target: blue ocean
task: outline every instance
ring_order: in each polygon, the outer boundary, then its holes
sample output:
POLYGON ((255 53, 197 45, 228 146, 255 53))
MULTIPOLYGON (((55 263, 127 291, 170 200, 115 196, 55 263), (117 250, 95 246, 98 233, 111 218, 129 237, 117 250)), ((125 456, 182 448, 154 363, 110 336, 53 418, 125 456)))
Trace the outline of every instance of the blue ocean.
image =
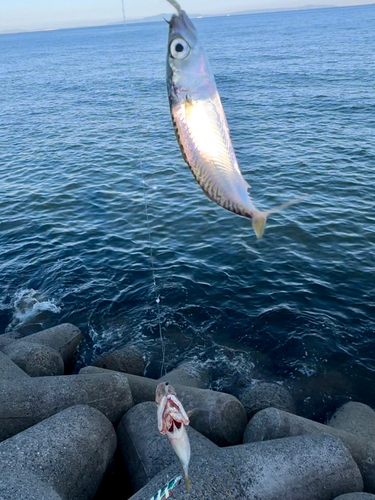
POLYGON ((78 353, 77 368, 90 363, 100 354, 131 344, 141 349, 147 362, 146 375, 158 378, 161 367, 160 329, 165 342, 165 365, 168 370, 187 360, 206 371, 211 387, 236 394, 245 386, 260 380, 276 381, 292 387, 302 415, 321 419, 341 403, 351 399, 375 405, 375 120, 375 5, 194 19, 211 62, 242 173, 251 186, 251 195, 258 209, 268 209, 301 195, 309 196, 302 202, 270 217, 263 240, 257 241, 248 220, 224 211, 205 197, 182 158, 172 129, 165 80, 165 66, 168 25, 161 22, 0 35, 0 333, 17 332, 22 336, 67 321, 80 327, 86 337, 78 353))

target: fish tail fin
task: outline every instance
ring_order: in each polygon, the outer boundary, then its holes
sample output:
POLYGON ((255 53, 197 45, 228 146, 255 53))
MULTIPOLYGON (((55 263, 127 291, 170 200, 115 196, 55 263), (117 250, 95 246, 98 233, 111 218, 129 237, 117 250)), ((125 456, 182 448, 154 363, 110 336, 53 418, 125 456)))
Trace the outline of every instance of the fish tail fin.
POLYGON ((256 236, 258 239, 262 238, 264 232, 265 226, 267 220, 268 212, 259 211, 255 211, 252 217, 252 225, 255 232, 256 236))
POLYGON ((176 0, 166 0, 177 10, 178 14, 180 14, 182 9, 181 10, 181 6, 179 4, 176 0))
POLYGON ((188 471, 188 464, 183 464, 183 467, 185 479, 187 490, 189 493, 190 491, 190 481, 188 471))
POLYGON ((188 475, 186 473, 185 477, 186 487, 188 492, 190 492, 191 488, 190 487, 190 480, 188 475))
POLYGON ((308 195, 303 195, 292 200, 267 211, 255 211, 252 217, 252 225, 258 239, 262 238, 264 232, 265 226, 267 219, 270 214, 278 212, 290 206, 302 201, 308 197, 308 195))

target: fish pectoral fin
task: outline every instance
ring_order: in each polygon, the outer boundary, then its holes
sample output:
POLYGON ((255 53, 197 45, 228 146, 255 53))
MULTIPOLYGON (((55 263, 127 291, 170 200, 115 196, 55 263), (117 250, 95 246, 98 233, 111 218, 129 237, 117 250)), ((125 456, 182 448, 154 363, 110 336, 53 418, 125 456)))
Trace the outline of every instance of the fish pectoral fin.
POLYGON ((302 195, 289 201, 285 203, 267 211, 267 215, 277 212, 281 211, 281 210, 290 206, 298 203, 308 198, 309 195, 302 195))
POLYGON ((189 418, 189 420, 192 416, 196 415, 197 411, 198 413, 198 409, 197 408, 193 408, 195 409, 188 410, 186 413, 189 418))

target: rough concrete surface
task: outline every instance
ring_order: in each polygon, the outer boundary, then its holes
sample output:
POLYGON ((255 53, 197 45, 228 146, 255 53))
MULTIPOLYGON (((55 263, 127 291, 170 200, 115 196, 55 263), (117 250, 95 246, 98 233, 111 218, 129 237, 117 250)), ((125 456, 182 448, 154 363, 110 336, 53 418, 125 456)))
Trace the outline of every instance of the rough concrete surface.
POLYGON ((328 425, 337 429, 343 430, 367 441, 372 442, 375 446, 375 411, 370 407, 362 403, 356 402, 348 402, 341 407, 336 411, 328 422, 328 425))
MULTIPOLYGON (((184 483, 178 486, 173 493, 174 500, 249 500, 329 500, 343 493, 363 490, 363 483, 359 470, 346 448, 340 440, 328 435, 319 435, 301 436, 220 449, 216 455, 209 450, 202 449, 200 453, 192 453, 190 464, 191 494, 187 495, 184 483)), ((168 480, 181 472, 179 465, 175 463, 159 474, 133 496, 130 500, 143 500, 151 498, 168 480)))
POLYGON ((22 431, 48 417, 66 408, 79 404, 86 404, 99 410, 115 424, 133 404, 132 398, 127 378, 123 373, 110 373, 91 375, 75 375, 54 377, 20 378, 13 380, 0 381, 0 442, 22 431))
POLYGON ((145 368, 145 364, 142 353, 137 349, 133 347, 127 347, 103 354, 94 361, 94 366, 110 370, 122 372, 142 376, 145 368))
POLYGON ((363 477, 365 491, 370 492, 375 492, 375 446, 365 441, 350 433, 322 424, 273 408, 268 408, 257 413, 250 421, 245 431, 244 438, 244 443, 276 439, 285 437, 321 433, 329 434, 338 438, 345 444, 358 465, 363 477))
POLYGON ((47 346, 31 343, 27 341, 19 340, 3 348, 3 352, 26 373, 30 376, 33 377, 56 376, 64 374, 64 363, 62 358, 56 350, 47 346))
POLYGON ((182 363, 162 377, 158 379, 158 382, 169 382, 172 386, 177 385, 182 385, 205 389, 208 385, 208 372, 200 367, 197 367, 194 363, 186 362, 182 363))
MULTIPOLYGON (((87 406, 82 405, 69 408, 57 414, 5 441, 0 444, 0 483, 6 491, 17 490, 17 479, 19 475, 22 479, 24 473, 29 473, 34 476, 33 488, 28 498, 37 500, 34 491, 36 482, 41 481, 41 491, 44 483, 54 490, 63 500, 88 500, 93 498, 109 462, 116 448, 116 437, 113 427, 108 419, 100 412, 87 406)), ((16 500, 18 496, 14 496, 11 500, 16 500)), ((28 488, 26 483, 22 488, 28 488)))
POLYGON ((274 407, 292 413, 296 413, 295 404, 292 396, 288 389, 276 383, 263 382, 261 383, 255 384, 248 387, 244 390, 239 398, 245 409, 249 420, 257 412, 269 407, 274 407))
POLYGON ((30 335, 28 335, 25 340, 29 342, 47 346, 54 349, 59 352, 65 363, 68 363, 73 357, 80 342, 83 338, 81 331, 75 326, 69 323, 65 323, 30 335))
POLYGON ((29 376, 20 368, 6 355, 0 351, 0 380, 13 380, 18 377, 25 377, 29 378, 29 376))

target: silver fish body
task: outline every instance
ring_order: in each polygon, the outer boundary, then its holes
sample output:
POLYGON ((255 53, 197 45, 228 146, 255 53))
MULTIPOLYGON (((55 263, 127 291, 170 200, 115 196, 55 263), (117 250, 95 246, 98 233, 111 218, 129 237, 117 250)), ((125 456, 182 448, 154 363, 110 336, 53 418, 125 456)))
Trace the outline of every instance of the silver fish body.
POLYGON ((167 87, 173 124, 182 155, 205 194, 213 201, 224 208, 236 214, 252 219, 254 229, 258 237, 262 236, 267 216, 271 212, 260 212, 254 206, 248 193, 249 185, 242 176, 232 144, 228 125, 211 68, 203 47, 200 43, 194 26, 187 15, 175 0, 167 0, 177 9, 178 15, 173 15, 170 21, 167 60, 167 87))

